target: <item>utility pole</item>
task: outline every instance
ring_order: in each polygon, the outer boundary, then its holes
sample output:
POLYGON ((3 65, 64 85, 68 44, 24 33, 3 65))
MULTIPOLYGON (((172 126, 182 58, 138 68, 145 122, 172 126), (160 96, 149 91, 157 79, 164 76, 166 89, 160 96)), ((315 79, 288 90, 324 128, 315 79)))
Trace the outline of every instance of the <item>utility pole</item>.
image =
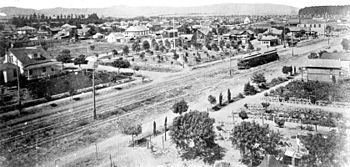
POLYGON ((17 82, 17 89, 18 93, 17 91, 18 95, 18 108, 20 112, 21 110, 21 102, 20 87, 20 79, 19 74, 20 76, 19 71, 18 60, 16 60, 16 68, 17 82))
POLYGON ((292 56, 294 56, 294 38, 293 40, 294 36, 292 31, 292 56))
POLYGON ((93 95, 93 111, 94 119, 97 119, 96 109, 96 105, 95 90, 95 68, 96 70, 98 63, 97 65, 98 61, 97 63, 97 57, 96 60, 93 65, 93 72, 92 79, 93 95))

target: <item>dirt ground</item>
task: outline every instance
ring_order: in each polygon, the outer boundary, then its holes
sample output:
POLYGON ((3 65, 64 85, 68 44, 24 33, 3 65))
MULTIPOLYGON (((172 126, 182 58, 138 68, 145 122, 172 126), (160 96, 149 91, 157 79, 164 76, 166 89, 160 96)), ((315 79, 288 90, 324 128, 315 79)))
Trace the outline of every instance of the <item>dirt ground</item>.
MULTIPOLYGON (((169 139, 164 144, 165 151, 162 145, 162 134, 152 139, 155 146, 156 151, 152 153, 146 146, 136 147, 128 147, 131 137, 116 133, 115 135, 104 140, 101 140, 94 144, 79 149, 69 150, 63 154, 61 154, 54 159, 59 160, 59 166, 110 166, 110 157, 117 166, 180 166, 209 166, 200 160, 182 161, 176 149, 169 139), (96 144, 98 153, 96 159, 96 144)), ((224 95, 224 100, 228 88, 230 88, 233 97, 243 90, 243 84, 249 81, 251 76, 246 74, 241 71, 234 71, 234 75, 240 75, 240 77, 229 77, 227 69, 214 74, 208 74, 207 76, 199 78, 197 84, 192 86, 188 91, 189 96, 184 99, 189 102, 190 110, 206 111, 210 105, 207 99, 208 95, 213 95, 217 97, 221 91, 224 95)), ((222 146, 227 149, 223 161, 228 161, 233 166, 242 166, 238 161, 240 156, 238 150, 232 147, 231 141, 227 140, 229 130, 232 129, 232 111, 236 111, 246 103, 257 101, 261 98, 262 94, 245 98, 229 105, 217 112, 211 112, 210 116, 215 118, 216 122, 222 122, 226 123, 224 127, 228 132, 218 132, 217 135, 221 134, 225 139, 216 141, 222 146)), ((150 110, 144 109, 150 113, 135 118, 143 118, 137 121, 142 121, 143 133, 151 132, 153 127, 153 121, 156 121, 158 125, 162 125, 165 117, 168 117, 168 125, 176 115, 171 112, 169 105, 160 105, 158 108, 150 110)), ((284 76, 281 71, 282 65, 293 65, 299 67, 306 61, 307 55, 288 61, 281 65, 262 70, 268 80, 280 76, 284 76)), ((270 121, 265 121, 272 128, 279 131, 286 136, 294 135, 301 132, 297 129, 293 129, 293 125, 286 124, 287 128, 279 129, 270 121)), ((301 48, 295 48, 295 53, 300 54, 312 50, 318 50, 322 46, 326 46, 328 42, 324 41, 320 43, 301 48)), ((54 160, 49 160, 39 166, 54 166, 54 160)), ((111 126, 106 125, 106 131, 118 131, 118 127, 110 128, 111 126)), ((169 76, 164 76, 161 80, 166 80, 179 74, 174 74, 169 76)), ((218 65, 218 67, 229 66, 229 61, 218 65)), ((290 50, 286 50, 285 57, 291 57, 290 50)), ((236 116, 234 119, 237 125, 241 120, 236 116)), ((333 41, 338 43, 340 41, 333 41)))

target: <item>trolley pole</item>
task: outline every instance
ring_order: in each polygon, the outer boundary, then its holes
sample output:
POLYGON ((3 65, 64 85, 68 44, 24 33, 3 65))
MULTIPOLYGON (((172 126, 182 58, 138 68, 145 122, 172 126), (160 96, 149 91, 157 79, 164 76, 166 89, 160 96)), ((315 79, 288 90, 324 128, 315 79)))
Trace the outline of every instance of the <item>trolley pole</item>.
POLYGON ((93 111, 94 119, 97 119, 96 110, 96 105, 95 90, 95 68, 93 68, 92 82, 93 90, 93 111))

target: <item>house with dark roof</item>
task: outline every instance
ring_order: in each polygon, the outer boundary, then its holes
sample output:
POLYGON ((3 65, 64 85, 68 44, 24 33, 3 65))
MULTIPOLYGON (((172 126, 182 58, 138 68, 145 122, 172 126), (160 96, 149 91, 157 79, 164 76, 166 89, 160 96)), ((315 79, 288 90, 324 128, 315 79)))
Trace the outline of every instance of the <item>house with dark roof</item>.
POLYGON ((339 60, 341 64, 342 71, 343 73, 347 73, 347 77, 348 75, 350 78, 350 53, 344 52, 346 53, 339 52, 337 53, 323 53, 320 57, 320 59, 335 60, 339 60))
POLYGON ((40 46, 35 47, 15 48, 10 48, 6 54, 5 53, 5 57, 4 64, 9 63, 18 66, 21 75, 25 76, 28 80, 36 79, 54 75, 58 74, 62 69, 62 67, 60 63, 50 58, 52 57, 40 46))

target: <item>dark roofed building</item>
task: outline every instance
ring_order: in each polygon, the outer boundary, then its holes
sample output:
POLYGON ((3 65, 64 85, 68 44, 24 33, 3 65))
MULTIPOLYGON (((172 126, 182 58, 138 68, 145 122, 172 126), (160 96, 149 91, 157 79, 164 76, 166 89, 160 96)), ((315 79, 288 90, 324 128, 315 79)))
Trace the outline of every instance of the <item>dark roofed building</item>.
POLYGON ((49 54, 40 46, 36 47, 14 48, 9 49, 5 56, 5 60, 4 63, 9 63, 18 66, 22 75, 26 76, 28 80, 45 77, 45 76, 54 75, 58 73, 62 70, 62 68, 59 62, 53 60, 49 54))

